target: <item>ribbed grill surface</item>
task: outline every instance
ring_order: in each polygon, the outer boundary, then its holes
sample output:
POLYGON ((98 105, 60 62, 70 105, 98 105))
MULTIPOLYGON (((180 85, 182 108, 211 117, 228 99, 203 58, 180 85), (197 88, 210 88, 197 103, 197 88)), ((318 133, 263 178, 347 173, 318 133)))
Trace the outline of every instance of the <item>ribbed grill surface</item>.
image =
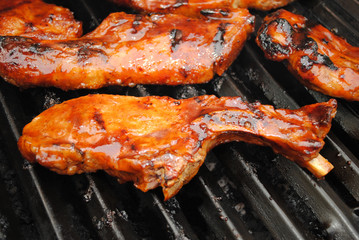
MULTIPOLYGON (((271 104, 278 108, 294 108, 311 103, 325 101, 330 98, 305 88, 290 74, 282 63, 271 62, 265 59, 262 52, 255 44, 253 35, 235 62, 222 77, 217 77, 208 84, 172 87, 162 86, 111 87, 94 91, 85 90, 64 92, 54 88, 35 88, 22 91, 0 80, 0 114, 1 132, 0 139, 0 239, 329 239, 359 239, 359 103, 339 100, 338 112, 331 131, 326 139, 326 145, 321 153, 336 167, 324 180, 318 181, 311 174, 284 158, 273 153, 271 149, 243 143, 230 143, 219 146, 211 151, 197 176, 172 199, 164 203, 160 189, 144 193, 138 190, 130 183, 120 185, 112 178, 102 172, 72 176, 61 176, 37 165, 31 166, 25 162, 18 152, 16 143, 24 125, 50 105, 91 93, 106 93, 137 96, 154 95, 166 95, 176 98, 185 98, 205 94, 214 94, 218 96, 240 96, 251 102, 258 100, 264 104, 271 104)), ((302 0, 289 5, 286 9, 306 16, 345 37, 351 44, 359 46, 359 2, 355 0, 340 0, 306 1, 302 0)), ((90 0, 50 1, 71 9, 77 19, 83 21, 85 31, 92 31, 110 12, 122 10, 106 1, 90 0)), ((266 13, 254 11, 258 26, 266 13)))

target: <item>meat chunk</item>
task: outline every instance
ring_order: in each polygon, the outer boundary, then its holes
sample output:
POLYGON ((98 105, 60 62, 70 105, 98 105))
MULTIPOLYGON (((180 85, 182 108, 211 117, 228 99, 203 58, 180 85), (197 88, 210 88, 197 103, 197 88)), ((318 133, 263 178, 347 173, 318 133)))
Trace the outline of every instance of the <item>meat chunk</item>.
POLYGON ((20 36, 43 40, 54 39, 63 39, 76 38, 82 36, 82 24, 74 19, 72 12, 68 9, 51 4, 44 3, 40 0, 22 0, 20 1, 16 0, 14 1, 1 1, 0 6, 0 36, 20 36))
POLYGON ((342 38, 337 36, 333 33, 321 25, 309 26, 307 19, 302 16, 294 14, 284 10, 279 10, 265 18, 263 23, 258 32, 256 40, 257 44, 264 52, 266 57, 271 60, 278 61, 285 61, 289 70, 307 87, 330 96, 342 98, 351 101, 359 101, 359 47, 352 46, 342 38))
POLYGON ((131 7, 139 11, 143 12, 159 12, 183 14, 183 15, 192 16, 197 15, 199 9, 200 10, 222 8, 252 8, 265 11, 285 6, 295 0, 217 0, 215 1, 203 0, 141 0, 109 0, 121 6, 131 7))
POLYGON ((332 169, 332 165, 321 158, 315 159, 324 144, 323 140, 331 126, 331 121, 336 112, 336 100, 305 106, 297 110, 280 109, 276 110, 271 106, 257 103, 252 104, 244 102, 238 97, 224 97, 220 98, 206 95, 188 99, 177 100, 166 97, 138 97, 107 95, 89 95, 77 99, 73 99, 52 107, 43 112, 23 129, 23 133, 18 142, 18 146, 23 156, 31 162, 36 162, 61 174, 73 174, 103 170, 115 177, 121 182, 133 181, 136 187, 144 191, 162 186, 165 199, 172 197, 196 174, 205 159, 207 152, 216 145, 231 141, 240 141, 272 147, 275 152, 281 154, 307 168, 319 177, 324 174, 316 172, 315 168, 326 168, 324 175, 332 169))
POLYGON ((54 86, 65 90, 86 88, 93 89, 111 85, 131 86, 135 84, 164 84, 171 85, 205 83, 212 79, 215 74, 221 75, 237 57, 249 34, 253 32, 254 18, 245 8, 231 11, 215 10, 202 15, 200 19, 171 14, 154 14, 147 16, 122 13, 114 13, 107 17, 97 29, 81 38, 65 40, 40 40, 23 37, 0 36, 0 75, 7 81, 17 86, 24 88, 36 86, 54 86))

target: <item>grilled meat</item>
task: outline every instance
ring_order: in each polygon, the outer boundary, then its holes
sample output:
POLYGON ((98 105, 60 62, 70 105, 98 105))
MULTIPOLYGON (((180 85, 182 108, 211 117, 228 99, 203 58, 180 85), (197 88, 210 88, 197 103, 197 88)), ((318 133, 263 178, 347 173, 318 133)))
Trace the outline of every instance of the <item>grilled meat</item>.
POLYGON ((136 15, 123 13, 114 13, 108 16, 96 30, 80 38, 65 40, 38 40, 29 38, 5 36, 0 37, 0 75, 7 81, 17 86, 24 88, 36 86, 54 86, 65 90, 86 88, 95 89, 110 85, 119 85, 130 86, 136 84, 165 84, 172 85, 202 83, 209 81, 216 74, 221 75, 237 57, 249 34, 253 31, 254 19, 245 8, 231 11, 215 10, 207 13, 200 19, 189 18, 181 15, 173 15, 153 14, 149 16, 136 15))
POLYGON ((202 0, 186 0, 188 1, 180 0, 110 0, 117 4, 122 6, 131 7, 139 11, 150 12, 169 12, 173 13, 182 14, 189 16, 197 15, 198 10, 210 9, 223 8, 253 8, 265 11, 285 6, 295 0, 218 0, 214 1, 202 0))
POLYGON ((63 39, 76 38, 82 36, 82 24, 74 19, 73 14, 67 9, 51 4, 44 3, 40 0, 24 0, 18 1, 0 1, 0 36, 20 36, 44 40, 47 39, 63 39))
POLYGON ((352 46, 342 38, 337 36, 321 25, 309 26, 307 19, 302 16, 294 14, 284 10, 280 10, 264 18, 263 24, 260 28, 256 40, 258 45, 264 51, 266 58, 276 61, 285 61, 289 70, 307 87, 331 96, 336 97, 343 98, 350 101, 359 101, 359 47, 352 46))
POLYGON ((220 98, 206 95, 188 99, 177 100, 166 97, 138 97, 107 95, 89 95, 84 97, 73 99, 49 108, 38 116, 23 129, 23 133, 18 142, 18 146, 23 156, 31 162, 36 162, 61 174, 73 174, 103 170, 115 177, 121 182, 133 181, 136 187, 144 191, 162 186, 165 199, 172 197, 195 175, 202 164, 208 151, 218 144, 231 141, 240 141, 272 147, 275 152, 283 155, 312 171, 316 176, 321 177, 332 169, 332 165, 321 158, 316 158, 324 143, 323 139, 329 131, 332 119, 336 112, 336 103, 334 99, 327 102, 305 106, 297 110, 278 109, 257 103, 251 104, 244 102, 238 97, 224 97, 220 98), (326 173, 316 172, 316 168, 325 169, 326 173))

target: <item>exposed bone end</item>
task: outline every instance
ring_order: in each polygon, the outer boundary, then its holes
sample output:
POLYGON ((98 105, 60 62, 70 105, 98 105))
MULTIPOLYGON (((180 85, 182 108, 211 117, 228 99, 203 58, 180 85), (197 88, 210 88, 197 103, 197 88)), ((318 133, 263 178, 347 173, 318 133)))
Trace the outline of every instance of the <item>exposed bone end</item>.
POLYGON ((334 167, 329 161, 322 156, 320 155, 317 156, 317 157, 307 162, 305 167, 315 176, 318 178, 321 178, 328 174, 334 167))

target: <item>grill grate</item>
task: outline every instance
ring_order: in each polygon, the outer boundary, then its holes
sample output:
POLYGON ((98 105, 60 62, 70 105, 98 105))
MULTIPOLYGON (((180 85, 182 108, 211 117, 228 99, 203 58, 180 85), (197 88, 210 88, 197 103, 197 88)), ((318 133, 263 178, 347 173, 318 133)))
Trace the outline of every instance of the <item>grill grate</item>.
MULTIPOLYGON (((265 104, 271 104, 277 107, 294 108, 315 102, 326 101, 328 97, 305 88, 290 74, 282 64, 266 60, 252 38, 248 41, 239 57, 222 77, 216 77, 209 84, 171 87, 162 86, 110 87, 94 91, 84 90, 64 92, 53 88, 36 88, 22 91, 0 80, 0 122, 2 127, 0 138, 0 239, 156 239, 359 239, 359 128, 359 103, 339 100, 338 112, 322 153, 336 167, 323 181, 317 181, 305 170, 280 156, 276 155, 268 148, 241 143, 231 143, 218 146, 210 152, 198 175, 172 199, 163 203, 160 189, 144 193, 134 188, 132 183, 118 184, 115 179, 101 172, 72 176, 60 176, 37 165, 29 166, 19 154, 16 143, 23 126, 50 105, 90 93, 105 93, 140 96, 151 95, 167 95, 177 98, 184 98, 205 94, 224 96, 238 95, 251 102, 258 100, 265 104)), ((358 27, 359 4, 357 0, 328 0, 306 1, 302 0, 293 3, 286 8, 320 23, 330 29, 335 29, 351 43, 359 47, 359 34, 358 27)), ((83 21, 85 32, 93 30, 109 13, 121 9, 109 3, 95 0, 64 0, 51 2, 70 8, 78 19, 83 21)), ((265 13, 254 11, 258 25, 263 18, 265 13)))

